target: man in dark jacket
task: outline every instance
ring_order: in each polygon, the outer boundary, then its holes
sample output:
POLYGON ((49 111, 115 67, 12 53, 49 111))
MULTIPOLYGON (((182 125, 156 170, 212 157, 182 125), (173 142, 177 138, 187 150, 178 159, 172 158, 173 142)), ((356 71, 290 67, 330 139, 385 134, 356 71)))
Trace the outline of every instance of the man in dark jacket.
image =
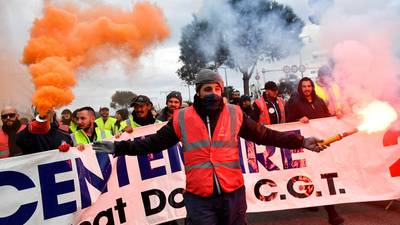
POLYGON ((321 118, 325 117, 329 117, 330 115, 329 111, 324 101, 316 95, 315 90, 314 83, 309 77, 304 77, 299 81, 297 93, 292 95, 286 105, 287 122, 293 122, 298 121, 306 123, 311 119, 321 118))
POLYGON ((167 121, 172 118, 174 111, 180 109, 182 105, 182 96, 180 92, 176 91, 173 91, 169 93, 166 98, 166 107, 162 109, 157 117, 158 120, 161 121, 167 121))
MULTIPOLYGON (((308 123, 310 119, 314 119, 326 117, 332 116, 331 115, 325 103, 321 98, 316 95, 313 81, 309 77, 304 77, 299 81, 298 90, 297 94, 292 95, 286 105, 286 113, 288 122, 292 122, 299 121, 303 123, 308 123)), ((335 209, 334 205, 324 206, 324 207, 328 214, 328 222, 333 225, 338 225, 343 224, 344 220, 343 218, 339 216, 335 209)), ((315 210, 318 208, 314 207, 310 210, 315 210)))
POLYGON ((42 121, 41 117, 36 117, 36 120, 30 122, 28 126, 23 130, 17 134, 16 141, 17 145, 22 149, 23 154, 28 154, 46 151, 55 149, 60 148, 60 146, 68 144, 69 146, 73 146, 73 143, 70 134, 58 128, 58 124, 53 121, 54 111, 51 110, 42 121))
POLYGON ((218 224, 237 225, 246 224, 246 199, 243 178, 239 163, 238 136, 254 142, 258 144, 289 148, 293 149, 303 147, 316 152, 322 151, 327 146, 321 146, 317 144, 320 140, 314 137, 306 138, 300 135, 275 131, 258 124, 244 115, 238 106, 224 103, 222 97, 223 81, 220 75, 214 71, 202 68, 196 79, 196 93, 193 106, 178 111, 170 121, 156 133, 141 140, 114 142, 96 142, 92 145, 94 150, 112 153, 116 155, 140 155, 158 152, 172 146, 182 140, 183 144, 186 178, 186 190, 184 194, 184 200, 187 213, 187 225, 200 224, 214 225, 218 224), (206 177, 199 182, 195 176, 206 177), (199 137, 204 140, 198 141, 199 137))

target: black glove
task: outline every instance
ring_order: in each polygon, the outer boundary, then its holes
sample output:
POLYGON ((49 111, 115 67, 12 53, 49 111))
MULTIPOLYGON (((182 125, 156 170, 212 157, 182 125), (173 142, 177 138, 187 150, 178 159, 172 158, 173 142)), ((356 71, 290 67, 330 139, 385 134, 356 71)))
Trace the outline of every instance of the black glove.
POLYGON ((92 146, 93 150, 100 152, 104 152, 110 154, 114 154, 115 152, 115 147, 114 142, 110 141, 95 141, 92 146))
POLYGON ((327 148, 327 147, 328 146, 319 144, 323 142, 324 141, 320 139, 315 137, 308 137, 303 139, 302 147, 315 152, 319 152, 327 148))

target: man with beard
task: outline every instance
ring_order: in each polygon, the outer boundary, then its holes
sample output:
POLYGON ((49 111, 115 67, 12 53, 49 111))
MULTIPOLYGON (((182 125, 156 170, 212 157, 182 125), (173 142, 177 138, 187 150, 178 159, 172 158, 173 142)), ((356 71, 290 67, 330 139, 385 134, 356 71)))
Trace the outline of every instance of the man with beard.
POLYGON ((129 133, 130 133, 134 130, 132 129, 142 126, 144 126, 160 122, 162 122, 156 119, 155 119, 151 111, 153 106, 152 102, 150 100, 147 96, 141 95, 140 95, 133 99, 133 100, 130 106, 135 108, 134 109, 129 117, 126 121, 127 126, 125 127, 125 131, 129 133))
POLYGON ((101 117, 96 119, 95 122, 98 128, 105 130, 107 130, 113 133, 116 133, 113 131, 116 120, 115 118, 109 116, 109 108, 107 107, 101 107, 99 112, 100 112, 101 117))
POLYGON ((180 92, 176 91, 173 91, 167 95, 166 100, 166 107, 160 111, 159 115, 158 115, 157 119, 164 122, 165 121, 167 121, 172 118, 174 111, 181 108, 182 102, 182 97, 180 92))
MULTIPOLYGON (((321 98, 316 95, 313 81, 309 77, 304 77, 299 81, 297 93, 290 98, 287 104, 287 122, 292 122, 299 121, 303 123, 308 123, 310 119, 314 119, 326 117, 332 116, 331 115, 325 103, 321 98)), ((338 225, 343 224, 344 220, 343 218, 339 216, 334 206, 335 205, 328 205, 324 207, 328 215, 328 222, 333 225, 338 225)), ((317 210, 316 206, 309 209, 315 211, 317 210)))
POLYGON ((95 121, 95 112, 93 108, 87 106, 80 108, 77 112, 77 116, 78 130, 70 135, 71 137, 75 146, 76 146, 78 150, 84 150, 84 145, 87 144, 94 142, 92 141, 97 141, 105 139, 113 136, 110 130, 107 130, 99 128, 94 121, 95 121))
POLYGON ((184 193, 184 201, 187 213, 187 225, 200 224, 214 225, 218 224, 235 225, 246 225, 246 197, 243 177, 240 165, 238 141, 238 136, 245 138, 258 144, 282 147, 293 149, 304 147, 313 151, 319 152, 327 147, 316 144, 321 140, 314 137, 306 138, 300 135, 275 131, 256 123, 244 116, 239 106, 224 103, 222 97, 224 85, 222 78, 217 72, 207 69, 201 69, 195 80, 196 88, 196 94, 194 98, 194 105, 175 112, 173 118, 155 134, 148 136, 141 140, 114 142, 94 142, 93 149, 97 151, 112 153, 116 156, 123 155, 141 155, 158 152, 169 148, 182 140, 186 178, 186 189, 184 193))
POLYGON ((254 117, 255 121, 261 124, 265 125, 282 123, 286 122, 285 121, 284 101, 278 95, 278 89, 276 83, 272 81, 265 82, 264 92, 261 98, 255 100, 253 107, 254 109, 254 117))
POLYGON ((314 82, 308 77, 303 77, 299 82, 298 87, 297 94, 292 95, 287 104, 287 122, 292 122, 299 121, 303 123, 308 123, 310 119, 314 119, 318 118, 329 117, 330 115, 329 111, 325 103, 321 98, 316 95, 315 90, 314 82))
POLYGON ((54 120, 55 116, 55 111, 52 109, 47 112, 47 114, 42 117, 38 115, 35 120, 29 123, 27 127, 18 133, 16 139, 16 143, 21 149, 24 154, 29 154, 51 150, 59 148, 65 145, 69 146, 73 146, 72 140, 68 133, 58 128, 58 123, 54 120))
POLYGON ((26 126, 21 124, 19 120, 19 116, 15 107, 7 106, 1 110, 1 114, 2 126, 0 130, 0 158, 4 158, 21 155, 22 151, 16 144, 16 135, 19 131, 23 130, 26 126))

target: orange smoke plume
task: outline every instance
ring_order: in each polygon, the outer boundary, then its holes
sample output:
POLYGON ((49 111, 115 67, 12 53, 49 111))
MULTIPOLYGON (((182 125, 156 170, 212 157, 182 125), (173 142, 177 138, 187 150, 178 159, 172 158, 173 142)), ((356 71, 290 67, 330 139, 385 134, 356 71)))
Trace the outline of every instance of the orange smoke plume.
POLYGON ((137 58, 150 46, 167 38, 170 32, 160 9, 148 3, 137 3, 130 12, 108 6, 102 6, 90 9, 84 11, 72 6, 62 8, 51 5, 45 7, 43 18, 36 19, 31 31, 31 38, 28 42, 23 54, 23 63, 30 66, 29 67, 36 90, 32 98, 33 103, 41 115, 45 115, 50 108, 58 108, 71 103, 74 97, 71 88, 76 84, 75 71, 80 66, 90 66, 100 62, 95 52, 101 48, 118 48, 126 50, 133 58, 137 58))

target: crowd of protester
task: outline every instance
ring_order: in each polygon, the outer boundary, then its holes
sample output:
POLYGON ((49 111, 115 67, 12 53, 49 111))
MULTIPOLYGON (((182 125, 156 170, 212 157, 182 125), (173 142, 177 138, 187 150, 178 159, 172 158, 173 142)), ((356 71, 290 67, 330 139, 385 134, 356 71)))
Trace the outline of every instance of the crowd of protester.
MULTIPOLYGON (((96 119, 96 112, 91 106, 85 106, 75 110, 65 109, 61 112, 61 117, 57 118, 56 113, 51 109, 44 118, 37 116, 30 121, 21 121, 17 109, 11 106, 7 106, 1 109, 2 128, 0 130, 0 158, 4 158, 40 152, 55 149, 62 151, 67 151, 69 146, 73 146, 80 150, 84 150, 87 144, 114 136, 119 136, 122 132, 132 133, 135 128, 171 120, 174 116, 174 111, 191 105, 187 102, 183 102, 181 92, 173 91, 166 96, 166 106, 156 113, 149 96, 139 95, 132 100, 130 105, 131 109, 121 109, 117 110, 114 117, 110 116, 110 109, 106 107, 101 107, 98 112, 100 116, 96 119)), ((284 101, 280 96, 277 84, 272 81, 265 82, 264 91, 259 99, 253 99, 245 94, 241 96, 239 90, 234 90, 229 98, 224 101, 239 106, 246 117, 262 125, 266 125, 298 121, 302 123, 308 123, 310 119, 334 116, 341 118, 343 114, 339 100, 340 96, 338 86, 335 84, 329 67, 324 66, 319 69, 316 83, 306 76, 299 81, 297 91, 293 93, 288 101, 284 101)), ((335 225, 343 224, 344 220, 338 214, 333 206, 325 206, 328 216, 329 223, 335 225)))

